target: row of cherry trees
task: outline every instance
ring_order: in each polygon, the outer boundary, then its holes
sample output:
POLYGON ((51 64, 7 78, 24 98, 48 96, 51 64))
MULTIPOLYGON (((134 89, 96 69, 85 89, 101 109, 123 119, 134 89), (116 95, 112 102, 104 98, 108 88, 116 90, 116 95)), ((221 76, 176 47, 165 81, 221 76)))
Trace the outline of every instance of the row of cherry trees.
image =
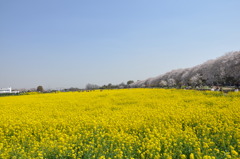
POLYGON ((211 86, 215 85, 230 86, 239 86, 240 82, 240 51, 236 51, 238 52, 232 52, 225 55, 214 60, 210 60, 200 65, 191 68, 174 70, 165 74, 152 78, 147 79, 142 81, 138 81, 132 84, 131 83, 131 87, 170 87, 193 86, 193 87, 200 86, 211 86))

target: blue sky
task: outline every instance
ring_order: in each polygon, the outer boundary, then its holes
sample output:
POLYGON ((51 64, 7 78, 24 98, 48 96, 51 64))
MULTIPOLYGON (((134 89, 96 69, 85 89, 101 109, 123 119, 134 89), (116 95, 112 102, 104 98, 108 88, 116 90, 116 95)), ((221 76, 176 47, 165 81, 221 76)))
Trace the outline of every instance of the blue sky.
POLYGON ((200 64, 205 61, 211 59, 221 56, 228 52, 240 50, 239 40, 240 34, 240 13, 239 8, 240 4, 240 0, 203 0, 199 1, 181 0, 171 0, 167 1, 157 0, 146 1, 140 0, 91 0, 87 1, 79 0, 68 1, 64 0, 41 0, 36 1, 28 0, 2 0, 0 3, 0 58, 1 62, 0 81, 0 87, 27 88, 36 88, 39 84, 46 88, 62 88, 75 87, 84 88, 87 83, 91 83, 101 85, 110 83, 117 84, 131 80, 141 80, 159 75, 174 69, 190 67, 200 64))

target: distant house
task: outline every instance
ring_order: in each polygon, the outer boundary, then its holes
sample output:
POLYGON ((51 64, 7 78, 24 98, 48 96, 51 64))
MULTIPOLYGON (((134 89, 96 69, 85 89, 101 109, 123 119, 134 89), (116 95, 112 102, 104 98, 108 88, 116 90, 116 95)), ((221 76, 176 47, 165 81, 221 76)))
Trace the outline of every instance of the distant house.
POLYGON ((18 91, 12 91, 12 88, 10 87, 6 88, 0 88, 0 94, 5 93, 16 94, 20 92, 18 91))

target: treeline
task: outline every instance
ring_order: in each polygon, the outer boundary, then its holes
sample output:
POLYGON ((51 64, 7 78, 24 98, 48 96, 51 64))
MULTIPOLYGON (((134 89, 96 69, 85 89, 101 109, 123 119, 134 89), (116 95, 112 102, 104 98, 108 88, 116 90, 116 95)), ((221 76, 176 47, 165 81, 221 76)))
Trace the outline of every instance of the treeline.
POLYGON ((85 89, 87 90, 102 89, 119 89, 126 88, 130 88, 130 84, 134 83, 134 82, 133 80, 129 80, 126 84, 123 82, 119 84, 114 85, 110 83, 106 85, 99 86, 95 84, 87 84, 85 89))
MULTIPOLYGON (((36 93, 49 93, 66 92, 86 91, 88 90, 105 89, 117 89, 130 88, 130 84, 134 83, 134 81, 130 80, 125 84, 124 82, 123 82, 119 84, 114 85, 110 83, 109 84, 100 86, 96 84, 92 84, 88 83, 85 87, 85 88, 72 87, 68 88, 52 89, 44 89, 43 86, 38 86, 37 88, 25 89, 19 89, 17 90, 21 93, 19 94, 31 94, 35 92, 36 93)), ((14 94, 6 93, 2 93, 0 96, 5 96, 12 95, 14 94)))
POLYGON ((240 51, 236 51, 238 52, 233 52, 225 54, 225 55, 214 60, 210 60, 200 65, 190 68, 174 70, 159 76, 153 78, 149 78, 145 80, 135 82, 129 85, 134 88, 141 87, 178 87, 189 86, 193 87, 210 86, 231 86, 240 87, 240 51))

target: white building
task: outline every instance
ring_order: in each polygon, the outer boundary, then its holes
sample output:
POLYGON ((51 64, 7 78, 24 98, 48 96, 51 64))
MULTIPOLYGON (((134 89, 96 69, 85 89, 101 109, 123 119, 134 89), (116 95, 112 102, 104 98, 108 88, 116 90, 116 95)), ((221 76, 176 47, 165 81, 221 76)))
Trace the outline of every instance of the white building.
POLYGON ((12 91, 12 88, 10 87, 6 88, 0 88, 0 93, 10 93, 15 94, 20 92, 18 91, 12 91))

